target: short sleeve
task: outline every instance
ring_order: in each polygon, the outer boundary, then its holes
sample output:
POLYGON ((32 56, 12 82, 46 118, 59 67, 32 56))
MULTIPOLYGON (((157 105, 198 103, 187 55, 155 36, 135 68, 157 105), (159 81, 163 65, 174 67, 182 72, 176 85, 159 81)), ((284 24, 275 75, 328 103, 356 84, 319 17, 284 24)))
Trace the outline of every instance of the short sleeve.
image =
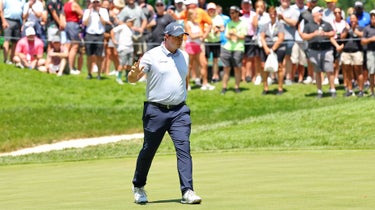
POLYGON ((150 52, 146 52, 143 56, 140 61, 139 68, 140 68, 144 67, 143 71, 144 73, 148 73, 150 71, 151 67, 151 56, 150 52))

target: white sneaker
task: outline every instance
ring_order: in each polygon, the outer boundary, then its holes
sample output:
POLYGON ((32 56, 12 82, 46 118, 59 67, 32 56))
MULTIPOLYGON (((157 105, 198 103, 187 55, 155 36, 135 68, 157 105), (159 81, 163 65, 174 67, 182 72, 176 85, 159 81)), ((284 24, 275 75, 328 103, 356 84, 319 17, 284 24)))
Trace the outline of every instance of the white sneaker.
POLYGON ((195 85, 199 86, 203 85, 201 83, 201 79, 200 78, 196 78, 195 80, 194 78, 195 85))
POLYGON ((322 81, 322 85, 328 85, 329 83, 328 78, 325 78, 323 82, 322 81))
POLYGON ((305 84, 311 84, 313 80, 312 81, 312 77, 308 76, 307 76, 305 80, 302 82, 305 84))
POLYGON ((337 85, 339 85, 339 79, 337 78, 334 79, 334 84, 337 85))
POLYGON ((133 187, 132 192, 133 190, 135 203, 140 204, 144 204, 148 202, 147 196, 145 191, 144 188, 144 187, 139 188, 137 187, 133 187))
POLYGON ((182 198, 181 203, 186 204, 200 204, 202 200, 201 197, 197 196, 195 192, 191 190, 187 190, 184 194, 182 198))
POLYGON ((254 85, 260 85, 262 81, 262 80, 261 76, 257 76, 254 82, 254 85))
POLYGON ((215 88, 215 86, 213 86, 207 83, 206 85, 201 86, 201 88, 199 89, 204 90, 214 90, 215 88))
POLYGON ((70 72, 70 74, 74 75, 78 75, 81 73, 79 72, 81 71, 77 70, 72 69, 70 72))
POLYGON ((16 67, 23 69, 24 69, 24 66, 20 63, 16 63, 16 67))
POLYGON ((99 70, 97 65, 95 64, 93 67, 92 71, 95 73, 97 73, 99 70))
POLYGON ((123 79, 117 78, 116 77, 116 81, 119 85, 123 85, 125 83, 121 80, 123 79))
POLYGON ((292 85, 293 84, 291 80, 287 79, 284 81, 285 86, 286 85, 292 85))
POLYGON ((110 76, 114 76, 117 75, 117 71, 116 70, 112 70, 109 74, 110 76))
POLYGON ((268 85, 272 85, 273 81, 271 77, 268 77, 267 80, 268 85))

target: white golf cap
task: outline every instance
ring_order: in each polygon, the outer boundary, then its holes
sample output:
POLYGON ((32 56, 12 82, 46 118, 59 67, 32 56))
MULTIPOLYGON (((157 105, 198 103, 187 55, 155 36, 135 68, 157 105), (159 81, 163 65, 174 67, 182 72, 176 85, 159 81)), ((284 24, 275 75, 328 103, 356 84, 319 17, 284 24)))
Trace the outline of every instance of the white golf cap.
POLYGON ((312 9, 312 14, 317 13, 323 12, 323 9, 321 7, 317 6, 312 9))
POLYGON ((32 27, 28 27, 25 31, 26 36, 35 35, 36 34, 34 28, 32 27))

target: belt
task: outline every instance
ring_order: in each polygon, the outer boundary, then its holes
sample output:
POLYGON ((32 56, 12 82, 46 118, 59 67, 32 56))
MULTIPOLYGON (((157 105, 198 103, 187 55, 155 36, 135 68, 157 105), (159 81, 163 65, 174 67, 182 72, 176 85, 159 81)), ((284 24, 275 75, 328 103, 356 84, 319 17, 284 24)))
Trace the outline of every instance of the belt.
POLYGON ((182 106, 186 104, 185 101, 183 102, 179 103, 181 104, 173 105, 168 105, 162 104, 155 102, 148 102, 148 103, 163 109, 167 109, 169 110, 177 108, 182 106))
POLYGON ((8 18, 4 18, 7 20, 17 22, 21 22, 20 19, 16 19, 8 18))

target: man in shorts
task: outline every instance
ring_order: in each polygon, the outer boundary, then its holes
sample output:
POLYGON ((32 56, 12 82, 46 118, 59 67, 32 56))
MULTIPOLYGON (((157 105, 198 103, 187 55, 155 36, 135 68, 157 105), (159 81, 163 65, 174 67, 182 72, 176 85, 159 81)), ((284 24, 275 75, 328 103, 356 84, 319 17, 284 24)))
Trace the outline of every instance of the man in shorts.
POLYGON ((15 53, 15 49, 17 41, 21 38, 21 34, 22 18, 23 7, 25 3, 25 0, 0 0, 0 12, 2 27, 4 31, 4 40, 3 47, 4 59, 4 63, 12 64, 11 61, 15 53))
POLYGON ((309 59, 313 66, 316 74, 317 98, 323 98, 322 85, 322 74, 323 72, 327 73, 329 80, 331 97, 336 97, 336 91, 334 83, 333 64, 333 51, 332 46, 330 43, 330 38, 335 36, 335 32, 330 23, 326 22, 322 20, 323 8, 317 6, 312 9, 313 21, 306 24, 301 35, 303 39, 308 41, 309 47, 309 59))
POLYGON ((367 59, 367 66, 370 76, 370 89, 371 93, 370 97, 375 97, 374 90, 375 67, 375 16, 375 10, 371 10, 373 11, 370 11, 370 25, 369 25, 364 28, 363 35, 361 42, 362 45, 367 45, 367 51, 366 49, 367 59))

